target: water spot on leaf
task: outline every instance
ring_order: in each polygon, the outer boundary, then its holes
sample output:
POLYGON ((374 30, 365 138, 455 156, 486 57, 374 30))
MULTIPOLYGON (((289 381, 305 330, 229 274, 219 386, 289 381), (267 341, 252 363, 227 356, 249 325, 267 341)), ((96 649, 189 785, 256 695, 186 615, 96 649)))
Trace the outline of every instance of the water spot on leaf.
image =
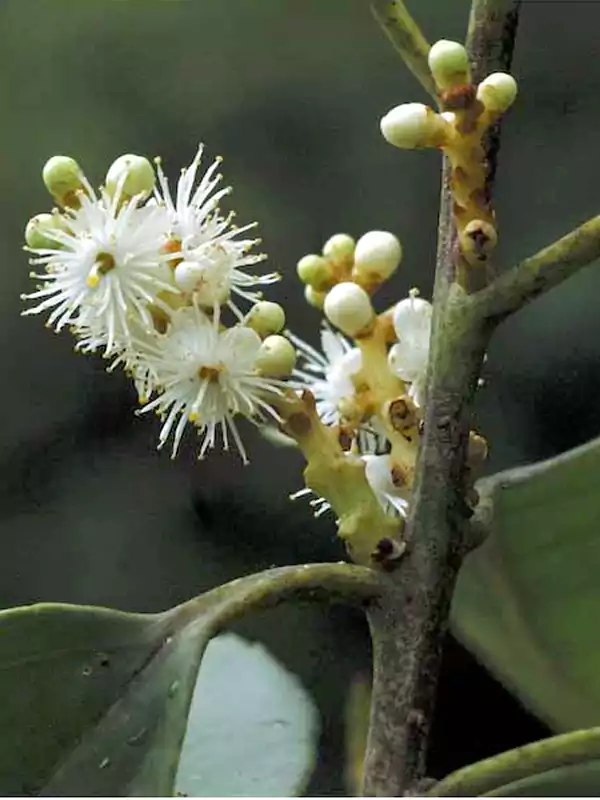
POLYGON ((148 728, 143 728, 135 734, 130 737, 126 740, 126 743, 131 746, 135 746, 143 743, 144 739, 145 739, 148 732, 148 728))

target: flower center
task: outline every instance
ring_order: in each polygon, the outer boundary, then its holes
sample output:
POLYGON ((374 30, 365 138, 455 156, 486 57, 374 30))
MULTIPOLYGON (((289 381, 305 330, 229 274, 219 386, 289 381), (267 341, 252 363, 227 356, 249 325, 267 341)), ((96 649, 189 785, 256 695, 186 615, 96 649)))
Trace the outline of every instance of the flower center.
POLYGON ((183 260, 181 256, 181 240, 175 237, 173 237, 168 239, 162 248, 162 251, 167 254, 173 254, 173 258, 168 259, 169 266, 174 270, 183 260))
POLYGON ((116 263, 112 254, 106 252, 102 252, 97 255, 94 264, 87 277, 87 285, 91 288, 95 288, 100 281, 101 277, 116 267, 116 263))
POLYGON ((198 371, 198 377, 202 380, 214 383, 218 381, 220 373, 224 370, 224 365, 220 364, 213 366, 202 366, 198 371))

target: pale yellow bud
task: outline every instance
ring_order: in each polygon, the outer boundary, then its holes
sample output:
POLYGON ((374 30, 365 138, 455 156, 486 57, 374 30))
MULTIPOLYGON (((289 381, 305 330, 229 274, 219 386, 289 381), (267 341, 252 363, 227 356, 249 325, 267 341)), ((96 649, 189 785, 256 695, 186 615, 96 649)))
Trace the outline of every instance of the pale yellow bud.
POLYGON ((277 378, 285 378, 290 376, 294 368, 296 361, 296 352, 293 346, 288 339, 280 335, 272 335, 266 337, 262 343, 255 363, 255 367, 262 375, 277 378))
POLYGON ((331 285, 333 275, 333 271, 330 263, 324 257, 314 254, 309 254, 300 259, 297 265, 297 273, 301 281, 316 290, 321 291, 331 285))
POLYGON ((285 327, 285 313, 283 307, 276 303, 268 301, 260 301, 255 304, 248 313, 244 321, 245 325, 253 330, 263 339, 273 334, 279 333, 285 327))
POLYGON ((154 170, 149 160, 143 157, 133 154, 125 154, 116 159, 110 167, 107 173, 105 183, 106 189, 109 195, 114 196, 118 191, 125 200, 138 195, 147 196, 152 192, 156 180, 154 170))
POLYGON ((43 182, 50 193, 62 206, 79 206, 77 192, 83 189, 83 173, 75 160, 66 156, 53 156, 46 163, 42 172, 43 182))
POLYGON ((65 228, 63 221, 59 214, 41 213, 31 218, 27 224, 25 231, 25 239, 26 243, 30 248, 37 249, 57 249, 60 245, 52 234, 58 230, 64 230, 65 228))
POLYGON ((341 233, 334 235, 327 240, 322 249, 323 255, 335 263, 351 262, 355 248, 355 242, 353 238, 347 234, 341 233))
POLYGON ((380 282, 390 277, 397 268, 402 258, 402 249, 401 244, 397 237, 387 231, 370 231, 362 236, 357 242, 354 257, 354 264, 353 275, 369 282, 380 282))
POLYGON ((441 91, 457 86, 468 84, 470 80, 469 60, 465 47, 459 43, 447 40, 438 40, 430 49, 428 56, 428 63, 437 86, 441 91))
POLYGON ((323 309, 326 293, 318 291, 311 286, 307 285, 304 291, 305 300, 312 306, 320 310, 323 309))
POLYGON ((500 114, 507 110, 515 100, 517 93, 517 84, 514 78, 510 74, 499 72, 490 75, 482 81, 477 88, 477 99, 481 101, 487 110, 495 114, 500 114))
POLYGON ((443 146, 451 135, 452 127, 445 119, 431 108, 421 103, 409 103, 400 105, 390 110, 382 119, 380 125, 382 134, 388 142, 397 147, 409 149, 423 147, 443 146))
POLYGON ((352 282, 343 282, 333 287, 325 298, 324 311, 327 318, 333 325, 349 336, 354 336, 358 334, 370 325, 374 317, 374 312, 369 295, 364 289, 352 282))

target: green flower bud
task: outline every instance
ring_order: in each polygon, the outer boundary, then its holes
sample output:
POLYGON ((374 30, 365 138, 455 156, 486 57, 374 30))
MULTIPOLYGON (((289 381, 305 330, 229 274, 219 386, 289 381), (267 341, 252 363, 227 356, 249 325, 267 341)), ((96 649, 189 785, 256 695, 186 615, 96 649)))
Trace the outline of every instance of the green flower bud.
POLYGON ((304 291, 305 300, 312 306, 320 310, 323 309, 324 303, 326 296, 326 292, 318 291, 311 286, 307 285, 304 291))
POLYGON ((463 45, 449 40, 439 40, 430 49, 428 56, 428 63, 437 86, 442 91, 454 87, 470 83, 470 72, 467 52, 463 45))
POLYGON ((58 213, 40 213, 31 218, 27 224, 25 231, 25 239, 26 243, 30 248, 37 249, 55 249, 61 247, 52 234, 55 230, 64 230, 65 228, 63 220, 58 213))
POLYGON ((279 335, 272 335, 266 337, 262 343, 255 364, 255 366, 263 376, 278 378, 285 378, 290 376, 295 365, 296 361, 296 352, 290 341, 283 336, 279 335))
POLYGON ((325 258, 314 254, 309 254, 300 259, 297 265, 297 273, 301 281, 319 291, 321 291, 330 285, 333 277, 333 271, 331 266, 325 258))
POLYGON ((355 240, 350 236, 343 233, 338 233, 329 238, 323 247, 322 252, 325 257, 336 263, 344 262, 346 261, 351 262, 354 254, 355 246, 355 240))
POLYGON ((82 179, 83 173, 75 160, 66 156, 53 156, 46 163, 42 172, 42 178, 47 189, 60 205, 64 206, 79 207, 79 202, 76 193, 84 188, 82 179))
POLYGON ((125 154, 116 159, 110 167, 107 173, 105 183, 106 189, 110 196, 114 196, 116 192, 120 190, 123 199, 129 199, 137 195, 148 196, 152 191, 156 181, 155 172, 149 160, 143 157, 133 154, 125 154))
POLYGON ((374 317, 374 311, 369 294, 362 288, 353 282, 344 282, 336 285, 327 295, 324 304, 325 315, 330 322, 348 336, 355 336, 365 329, 372 321, 374 317))
POLYGON ((279 333, 285 327, 285 313, 283 307, 276 303, 268 301, 260 301, 255 304, 248 313, 244 321, 245 325, 253 330, 263 339, 273 334, 279 333))

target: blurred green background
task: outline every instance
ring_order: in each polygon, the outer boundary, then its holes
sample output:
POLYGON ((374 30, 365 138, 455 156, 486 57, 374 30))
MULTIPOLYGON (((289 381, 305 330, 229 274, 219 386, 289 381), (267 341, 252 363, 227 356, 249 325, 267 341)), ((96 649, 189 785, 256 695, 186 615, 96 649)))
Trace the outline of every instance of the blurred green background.
MULTIPOLYGON (((75 156, 94 185, 100 183, 112 159, 125 152, 162 156, 172 180, 191 161, 199 141, 206 142, 208 158, 221 153, 239 223, 257 219, 271 265, 285 276, 270 296, 285 305, 291 328, 316 343, 319 315, 303 303, 294 263, 338 230, 358 235, 372 228, 390 229, 403 239, 405 262, 379 298, 381 308, 416 284, 429 297, 433 274, 440 160, 436 152, 402 152, 389 147, 379 134, 378 120, 393 104, 426 98, 373 22, 366 0, 192 0, 177 2, 6 0, 0 4, 1 180, 3 287, 0 297, 3 381, 0 401, 4 430, 0 445, 2 544, 0 606, 47 600, 100 604, 138 611, 165 609, 225 580, 271 565, 342 557, 331 522, 311 519, 307 504, 286 500, 301 484, 301 458, 293 451, 271 447, 249 428, 244 431, 253 463, 245 469, 234 454, 216 454, 198 464, 191 436, 176 462, 154 449, 159 426, 153 418, 134 416, 135 393, 123 374, 107 375, 103 360, 73 355, 70 335, 50 336, 40 318, 21 319, 19 294, 31 289, 21 235, 28 217, 51 206, 39 176, 46 158, 57 153, 75 156)), ((501 234, 498 264, 508 266, 598 212, 599 2, 524 0, 514 70, 521 92, 505 123, 496 195, 501 234)), ((490 471, 554 454, 600 433, 600 350, 600 271, 591 268, 510 320, 493 339, 477 407, 477 425, 491 444, 490 471)), ((363 621, 346 612, 301 607, 276 610, 239 627, 247 636, 260 638, 298 673, 316 696, 323 716, 322 753, 309 793, 344 793, 341 774, 342 708, 350 677, 369 668, 363 621)), ((536 735, 539 728, 452 642, 442 686, 433 771, 441 772, 536 735), (465 736, 448 741, 459 692, 465 736), (506 733, 486 712, 500 708, 508 715, 506 733)), ((429 39, 463 38, 469 5, 465 0, 414 0, 413 9, 429 39)))

